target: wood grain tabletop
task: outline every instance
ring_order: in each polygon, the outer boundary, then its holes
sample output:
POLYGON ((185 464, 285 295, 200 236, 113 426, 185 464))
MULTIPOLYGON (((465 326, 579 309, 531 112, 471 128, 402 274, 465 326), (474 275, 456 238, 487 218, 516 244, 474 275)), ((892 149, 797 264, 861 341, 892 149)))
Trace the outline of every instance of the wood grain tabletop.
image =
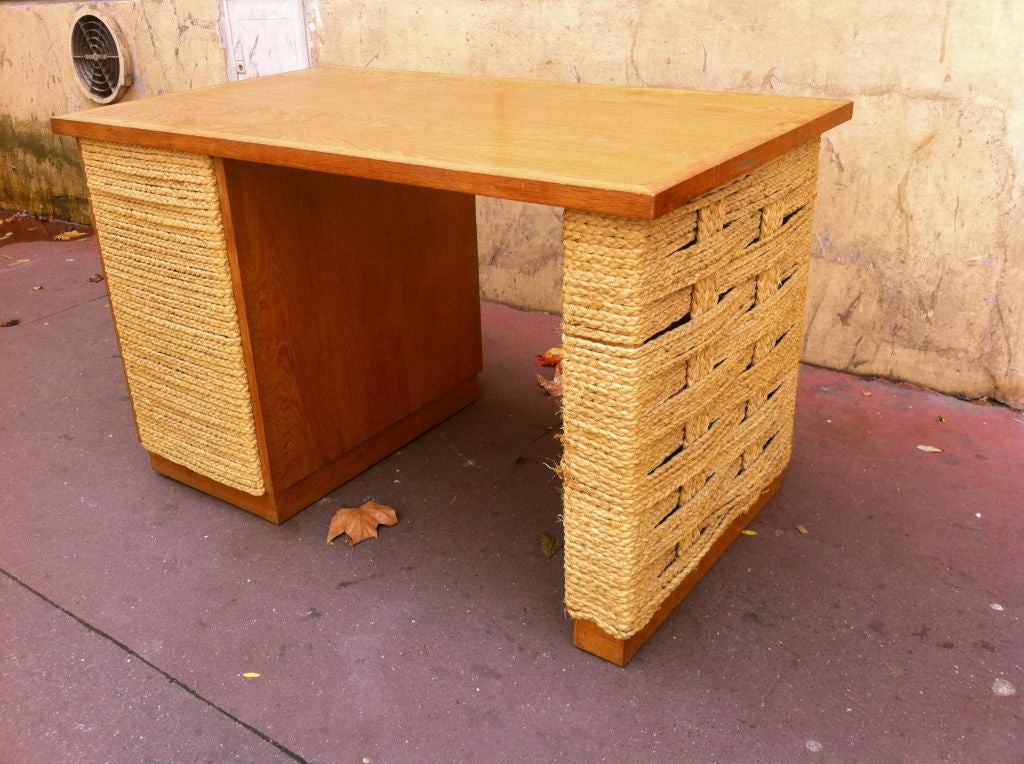
POLYGON ((57 134, 180 150, 230 158, 636 217, 653 218, 752 169, 852 117, 852 102, 840 100, 602 85, 343 67, 320 67, 114 104, 51 119, 57 134))

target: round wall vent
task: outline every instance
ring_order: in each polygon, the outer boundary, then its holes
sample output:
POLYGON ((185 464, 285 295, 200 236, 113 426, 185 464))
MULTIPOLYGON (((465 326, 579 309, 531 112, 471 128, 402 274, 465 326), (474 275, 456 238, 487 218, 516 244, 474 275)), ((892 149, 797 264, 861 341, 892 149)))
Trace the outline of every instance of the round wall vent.
POLYGON ((88 97, 98 103, 107 104, 118 100, 132 83, 131 65, 126 46, 116 23, 104 17, 95 10, 86 8, 77 13, 72 26, 71 39, 71 50, 75 69, 79 83, 88 97))

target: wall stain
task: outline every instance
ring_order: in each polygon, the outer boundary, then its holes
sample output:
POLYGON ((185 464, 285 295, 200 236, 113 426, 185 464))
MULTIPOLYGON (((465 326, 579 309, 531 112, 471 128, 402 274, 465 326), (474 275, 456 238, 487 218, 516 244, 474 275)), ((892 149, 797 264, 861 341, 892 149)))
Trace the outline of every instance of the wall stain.
POLYGON ((860 291, 846 309, 837 315, 840 321, 843 326, 849 326, 853 311, 863 296, 863 291, 860 291))
POLYGON ((78 222, 89 222, 90 216, 83 174, 74 139, 53 135, 47 122, 36 119, 14 121, 9 115, 0 115, 0 208, 23 210, 49 217, 78 222))
POLYGON ((844 172, 845 168, 839 153, 835 148, 829 137, 826 135, 822 137, 822 145, 827 157, 827 161, 840 172, 844 172))
POLYGON ((953 0, 947 0, 942 29, 940 43, 940 52, 938 60, 940 64, 945 60, 951 10, 953 0))
POLYGON ((897 209, 902 229, 902 243, 900 250, 905 254, 911 252, 913 222, 915 217, 908 203, 907 187, 914 172, 923 168, 928 172, 932 171, 927 163, 921 163, 921 153, 936 139, 936 132, 933 131, 913 149, 906 162, 906 168, 897 185, 897 209))

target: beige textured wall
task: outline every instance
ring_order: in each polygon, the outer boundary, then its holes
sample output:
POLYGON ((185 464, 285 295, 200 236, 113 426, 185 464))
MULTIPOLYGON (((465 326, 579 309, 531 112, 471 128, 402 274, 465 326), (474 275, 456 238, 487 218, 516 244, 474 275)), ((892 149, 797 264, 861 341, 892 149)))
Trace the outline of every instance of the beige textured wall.
MULTIPOLYGON (((79 88, 69 56, 70 25, 77 11, 86 3, 60 3, 0 2, 0 209, 24 209, 49 216, 78 221, 88 220, 89 214, 76 146, 72 140, 51 135, 49 116, 95 107, 79 88)), ((148 1, 95 2, 90 4, 118 24, 130 46, 135 72, 135 85, 126 93, 125 100, 225 81, 226 65, 218 28, 220 13, 217 0, 179 0, 167 2, 148 1)))
MULTIPOLYGON (((749 2, 745 0, 447 0, 441 4, 389 0, 321 0, 317 58, 328 63, 586 81, 850 98, 856 101, 854 121, 829 133, 823 154, 805 359, 824 366, 909 380, 952 393, 992 397, 1024 407, 1024 235, 1021 231, 1021 164, 1024 159, 1024 98, 1018 85, 1024 70, 1024 4, 1016 0, 919 0, 910 4, 860 0, 749 2)), ((486 295, 506 302, 555 311, 559 304, 558 221, 550 209, 485 201, 480 205, 482 279, 486 295)))
MULTIPOLYGON (((1024 69, 1024 4, 1015 0, 922 0, 912 3, 883 3, 878 0, 786 0, 756 4, 741 0, 530 0, 304 0, 316 25, 314 59, 326 63, 632 84, 851 98, 857 102, 854 121, 828 133, 823 152, 805 360, 835 368, 905 379, 953 393, 991 397, 1024 408, 1024 235, 1019 224, 1024 143, 1024 98, 1016 85, 1024 69)), ((77 160, 69 142, 49 136, 48 116, 89 106, 73 81, 66 54, 68 22, 80 3, 0 3, 0 205, 81 220, 86 213, 77 160)), ((177 0, 170 2, 101 2, 132 42, 138 83, 130 98, 225 80, 217 0, 177 0)), ((485 296, 521 306, 558 311, 560 289, 559 210, 481 199, 481 275, 485 296)))

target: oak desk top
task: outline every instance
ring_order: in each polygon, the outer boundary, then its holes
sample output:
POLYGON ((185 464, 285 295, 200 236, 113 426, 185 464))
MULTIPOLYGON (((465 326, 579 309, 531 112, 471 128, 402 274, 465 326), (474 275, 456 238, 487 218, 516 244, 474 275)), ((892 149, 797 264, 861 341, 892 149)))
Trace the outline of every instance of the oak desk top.
POLYGON ((852 117, 850 101, 585 84, 339 67, 319 67, 125 102, 51 119, 54 133, 170 149, 613 214, 653 218, 756 167, 852 117))

